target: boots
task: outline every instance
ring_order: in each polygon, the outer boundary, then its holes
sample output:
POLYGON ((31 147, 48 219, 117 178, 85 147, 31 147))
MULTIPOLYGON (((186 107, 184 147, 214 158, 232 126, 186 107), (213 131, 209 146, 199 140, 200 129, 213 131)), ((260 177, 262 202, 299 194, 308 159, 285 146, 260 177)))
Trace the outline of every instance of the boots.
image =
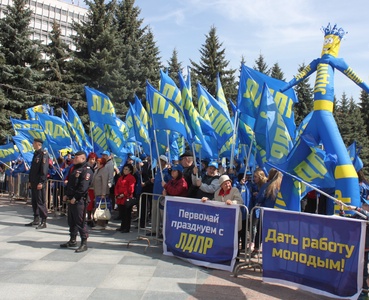
POLYGON ((87 239, 82 239, 81 244, 79 248, 74 251, 77 253, 78 253, 82 252, 87 251, 88 247, 87 246, 87 239))
POLYGON ((67 243, 61 244, 60 245, 61 248, 70 248, 75 247, 77 246, 76 237, 74 236, 75 237, 71 237, 69 241, 67 243))
POLYGON ((46 223, 46 219, 43 219, 41 223, 42 224, 40 224, 35 228, 38 229, 43 229, 47 227, 46 223))
POLYGON ((39 225, 40 221, 39 217, 34 217, 34 220, 31 222, 24 225, 28 227, 35 226, 39 225))

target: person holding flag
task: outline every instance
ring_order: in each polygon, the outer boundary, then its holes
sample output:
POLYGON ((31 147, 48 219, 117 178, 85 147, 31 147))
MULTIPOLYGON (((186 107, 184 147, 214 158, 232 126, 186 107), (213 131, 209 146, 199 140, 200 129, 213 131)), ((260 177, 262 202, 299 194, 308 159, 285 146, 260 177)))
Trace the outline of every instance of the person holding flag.
POLYGON ((42 148, 43 140, 35 138, 33 142, 33 147, 35 151, 33 157, 31 164, 29 175, 29 187, 31 190, 31 200, 34 217, 34 220, 31 222, 24 225, 26 226, 37 226, 36 229, 43 229, 47 227, 46 225, 47 213, 48 213, 46 205, 46 185, 49 166, 49 156, 47 151, 42 148), (40 216, 41 218, 41 225, 40 222, 40 216))

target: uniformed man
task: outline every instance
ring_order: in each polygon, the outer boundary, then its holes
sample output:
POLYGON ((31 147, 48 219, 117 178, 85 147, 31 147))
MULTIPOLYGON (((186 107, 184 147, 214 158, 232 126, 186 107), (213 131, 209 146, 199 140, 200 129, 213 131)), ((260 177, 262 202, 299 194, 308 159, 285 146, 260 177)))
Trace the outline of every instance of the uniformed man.
POLYGON ((61 248, 69 248, 78 246, 76 239, 78 232, 81 237, 81 244, 79 248, 74 251, 77 252, 82 252, 87 250, 87 244, 88 232, 86 222, 87 195, 89 186, 92 179, 93 172, 91 168, 87 163, 86 153, 84 151, 80 151, 75 154, 72 168, 69 173, 67 185, 65 189, 65 195, 63 199, 68 203, 68 221, 70 236, 70 240, 66 243, 60 245, 61 248))
POLYGON ((33 147, 35 150, 32 161, 29 174, 29 186, 31 189, 31 197, 32 207, 34 215, 34 220, 30 223, 24 225, 26 226, 37 226, 36 229, 41 229, 46 228, 47 211, 46 202, 46 191, 47 177, 49 165, 49 156, 47 151, 42 148, 43 143, 42 139, 35 138, 33 142, 33 147), (41 218, 41 224, 40 221, 40 216, 41 218))

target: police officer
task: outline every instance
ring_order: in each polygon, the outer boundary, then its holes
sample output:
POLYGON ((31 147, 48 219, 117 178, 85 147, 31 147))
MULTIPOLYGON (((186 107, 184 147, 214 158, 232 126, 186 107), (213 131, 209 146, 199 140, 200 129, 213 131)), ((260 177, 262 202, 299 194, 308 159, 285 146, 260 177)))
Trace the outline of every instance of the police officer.
POLYGON ((88 232, 86 223, 87 193, 92 178, 93 172, 91 168, 87 163, 86 153, 82 151, 75 153, 73 164, 74 164, 68 176, 68 182, 65 191, 64 201, 68 202, 68 221, 70 236, 70 240, 66 243, 60 245, 61 248, 68 248, 77 246, 76 238, 78 233, 81 235, 81 244, 79 248, 74 251, 77 252, 82 252, 87 250, 87 244, 88 232))
POLYGON ((26 226, 30 226, 37 225, 36 229, 41 229, 46 228, 47 211, 46 202, 46 188, 47 178, 49 163, 49 156, 46 150, 42 149, 43 140, 41 139, 35 138, 33 142, 33 147, 35 150, 32 161, 29 174, 29 186, 31 189, 31 197, 32 207, 34 215, 34 220, 30 223, 24 225, 26 226), (41 218, 41 224, 40 221, 40 216, 41 218))

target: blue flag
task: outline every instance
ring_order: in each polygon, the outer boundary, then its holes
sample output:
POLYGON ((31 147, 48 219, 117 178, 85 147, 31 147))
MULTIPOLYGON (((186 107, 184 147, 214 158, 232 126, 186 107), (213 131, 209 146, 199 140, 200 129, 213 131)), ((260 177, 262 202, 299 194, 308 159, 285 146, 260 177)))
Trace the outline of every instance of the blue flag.
POLYGON ((359 156, 360 150, 362 149, 357 150, 356 143, 356 141, 354 141, 347 149, 351 160, 356 171, 357 172, 362 169, 364 165, 362 161, 359 156))
MULTIPOLYGON (((184 111, 187 123, 191 131, 191 138, 188 140, 190 144, 198 142, 197 143, 201 145, 201 148, 204 153, 203 158, 209 158, 213 157, 213 152, 211 148, 208 144, 204 137, 204 134, 200 123, 200 119, 203 119, 193 105, 191 93, 190 89, 185 82, 180 71, 178 74, 179 78, 181 94, 184 102, 184 111)), ((209 129, 212 130, 211 124, 209 129)))
POLYGON ((146 92, 146 96, 148 103, 150 107, 151 121, 153 125, 154 130, 160 129, 165 130, 172 130, 177 132, 183 135, 187 140, 188 130, 184 116, 171 101, 169 101, 161 94, 149 83, 147 82, 146 92))
POLYGON ((226 99, 223 88, 222 87, 220 79, 219 72, 217 74, 216 97, 216 99, 219 103, 223 110, 227 115, 230 119, 229 109, 228 108, 226 99))
POLYGON ((63 149, 72 147, 72 139, 69 132, 68 128, 64 120, 59 117, 46 115, 47 114, 37 114, 38 119, 42 127, 49 145, 53 151, 59 151, 63 149))
MULTIPOLYGON (((150 153, 150 140, 149 133, 146 126, 144 125, 142 120, 141 120, 140 116, 136 111, 134 107, 131 103, 129 103, 132 116, 133 120, 133 128, 136 141, 140 142, 143 149, 145 153, 150 153)), ((144 109, 143 106, 142 109, 144 109)))
POLYGON ((257 144, 266 152, 266 157, 269 162, 280 164, 286 162, 287 156, 293 145, 292 141, 283 119, 278 110, 271 94, 270 94, 268 86, 264 84, 263 92, 260 101, 258 112, 256 118, 254 131, 257 144))
POLYGON ((50 106, 47 104, 41 104, 27 109, 26 112, 26 116, 27 120, 37 120, 37 118, 36 114, 39 113, 47 114, 51 114, 50 111, 50 106))
POLYGON ((85 90, 87 102, 88 111, 89 115, 91 121, 99 123, 107 124, 115 126, 116 124, 115 118, 116 116, 115 109, 109 97, 102 93, 89 87, 85 86, 85 90))
POLYGON ((14 143, 18 149, 19 152, 23 158, 25 162, 29 165, 31 164, 33 157, 34 153, 34 149, 32 145, 32 144, 27 137, 20 133, 15 136, 12 137, 14 143))
POLYGON ((208 116, 213 129, 213 132, 217 140, 218 146, 218 150, 225 146, 224 145, 228 143, 228 147, 230 150, 230 145, 234 142, 230 139, 233 135, 233 123, 232 121, 224 109, 214 97, 199 83, 197 84, 198 98, 198 102, 199 112, 202 117, 208 116))
POLYGON ((69 102, 68 104, 68 119, 78 135, 80 136, 81 140, 82 149, 88 153, 92 151, 93 149, 90 137, 86 134, 85 129, 79 116, 77 113, 70 104, 69 102))
POLYGON ((136 113, 139 117, 141 121, 143 126, 145 126, 146 129, 148 129, 149 116, 147 112, 143 106, 140 99, 135 95, 135 97, 134 108, 136 113))
POLYGON ((18 159, 19 153, 15 148, 13 143, 8 143, 8 144, 0 146, 0 162, 5 163, 18 159))
POLYGON ((250 68, 244 65, 242 65, 237 101, 237 106, 240 111, 253 117, 256 118, 260 101, 262 96, 264 83, 268 85, 271 94, 279 111, 282 116, 290 134, 291 138, 294 138, 295 130, 294 114, 293 107, 297 100, 295 93, 293 89, 289 89, 283 93, 279 90, 287 84, 285 82, 268 76, 250 68))

